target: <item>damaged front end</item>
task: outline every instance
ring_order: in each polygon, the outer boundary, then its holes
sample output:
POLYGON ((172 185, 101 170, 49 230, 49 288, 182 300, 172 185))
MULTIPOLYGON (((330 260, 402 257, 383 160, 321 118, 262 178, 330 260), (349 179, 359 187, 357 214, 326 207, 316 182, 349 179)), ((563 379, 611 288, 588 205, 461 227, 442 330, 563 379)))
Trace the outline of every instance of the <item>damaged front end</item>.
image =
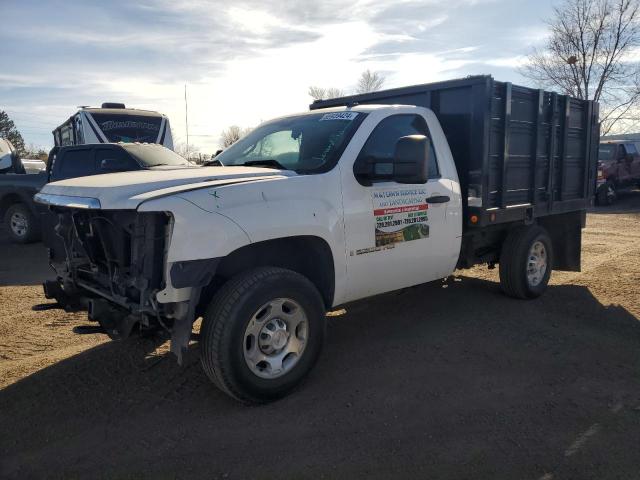
POLYGON ((195 287, 190 297, 180 302, 160 303, 155 296, 167 287, 165 280, 165 261, 172 228, 172 219, 170 214, 159 212, 139 212, 132 210, 105 210, 54 206, 50 204, 51 223, 55 224, 50 243, 50 262, 57 274, 57 281, 45 283, 45 294, 50 297, 87 308, 89 320, 98 322, 104 331, 113 339, 123 339, 135 332, 141 333, 162 330, 171 332, 171 349, 181 362, 182 354, 189 341, 200 289, 195 287))

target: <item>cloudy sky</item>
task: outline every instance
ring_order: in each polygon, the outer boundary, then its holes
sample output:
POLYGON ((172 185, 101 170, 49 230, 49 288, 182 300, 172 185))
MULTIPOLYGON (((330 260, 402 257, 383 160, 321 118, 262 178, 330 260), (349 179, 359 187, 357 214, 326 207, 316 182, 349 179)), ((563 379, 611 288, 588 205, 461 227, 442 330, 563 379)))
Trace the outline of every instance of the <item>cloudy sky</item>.
POLYGON ((98 105, 105 101, 121 101, 129 106, 160 111, 169 116, 177 142, 185 139, 184 84, 188 89, 190 141, 206 153, 216 150, 221 130, 229 125, 252 126, 273 116, 305 110, 311 100, 306 91, 310 85, 338 87, 350 92, 362 71, 369 69, 385 74, 387 88, 477 74, 492 74, 500 80, 523 82, 515 69, 524 55, 543 40, 546 32, 544 20, 550 15, 552 0, 351 0, 268 0, 254 1, 160 0, 60 1, 0 0, 0 109, 9 112, 28 143, 46 147, 53 145, 51 130, 68 118, 79 105, 98 105))

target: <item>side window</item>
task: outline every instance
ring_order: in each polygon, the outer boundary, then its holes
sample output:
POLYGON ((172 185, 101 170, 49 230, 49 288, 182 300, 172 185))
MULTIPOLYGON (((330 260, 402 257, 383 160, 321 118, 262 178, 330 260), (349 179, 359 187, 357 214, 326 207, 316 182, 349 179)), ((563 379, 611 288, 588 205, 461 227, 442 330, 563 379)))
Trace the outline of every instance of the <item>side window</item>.
POLYGON ((93 149, 87 149, 66 151, 63 155, 58 155, 55 163, 53 167, 52 177, 52 181, 60 180, 85 176, 96 174, 96 167, 94 161, 93 149))
MULTIPOLYGON (((392 178, 393 168, 393 158, 397 141, 402 137, 410 135, 424 135, 429 137, 427 123, 421 115, 409 114, 401 114, 387 117, 378 124, 367 140, 360 153, 356 162, 366 159, 375 163, 376 181, 384 181, 392 178)), ((429 179, 440 177, 435 151, 431 143, 430 150, 429 179)))
POLYGON ((628 154, 637 155, 638 153, 635 144, 628 144, 627 143, 626 148, 628 154))
POLYGON ((619 145, 618 150, 618 160, 620 160, 624 159, 627 153, 627 152, 624 145, 619 145))
POLYGON ((60 133, 61 143, 60 141, 61 146, 68 146, 73 145, 73 136, 72 127, 70 123, 68 123, 61 127, 60 133))
POLYGON ((119 166, 124 170, 129 171, 138 170, 141 168, 139 164, 128 155, 123 152, 121 148, 99 148, 95 150, 95 174, 106 173, 101 170, 102 161, 106 159, 113 159, 117 161, 119 166))
POLYGON ((77 144, 81 145, 85 144, 83 128, 82 118, 78 116, 76 122, 75 121, 76 134, 77 144))

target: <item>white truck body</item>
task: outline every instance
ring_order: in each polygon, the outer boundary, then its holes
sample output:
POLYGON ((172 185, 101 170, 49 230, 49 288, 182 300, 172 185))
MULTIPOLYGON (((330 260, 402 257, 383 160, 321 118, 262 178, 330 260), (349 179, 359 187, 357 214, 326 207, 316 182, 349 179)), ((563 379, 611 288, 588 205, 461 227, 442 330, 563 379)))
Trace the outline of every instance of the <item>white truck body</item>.
MULTIPOLYGON (((173 220, 172 233, 167 252, 166 273, 175 262, 212 258, 221 258, 246 245, 267 240, 304 235, 318 236, 329 245, 333 256, 335 277, 333 306, 369 296, 442 278, 453 272, 459 255, 462 232, 462 206, 456 169, 445 137, 435 116, 425 108, 410 106, 360 106, 348 110, 368 114, 343 153, 336 168, 322 174, 298 175, 294 172, 248 167, 215 167, 178 171, 129 172, 72 179, 46 185, 42 192, 54 204, 56 196, 93 198, 99 200, 100 208, 106 210, 135 209, 146 212, 169 212, 173 220), (399 184, 393 181, 377 183, 371 187, 361 186, 353 177, 353 163, 372 130, 386 117, 403 114, 423 115, 429 128, 441 176, 422 185, 399 184), (376 224, 375 208, 378 196, 393 199, 397 195, 410 199, 412 206, 421 205, 428 210, 429 236, 419 240, 395 243, 376 248, 375 236, 376 224), (448 203, 428 205, 425 198, 444 194, 452 199, 448 203)), ((159 303, 182 301, 189 299, 190 288, 174 289, 168 277, 165 288, 156 295, 159 303)), ((327 109, 328 113, 345 111, 345 108, 327 109)), ((298 115, 318 115, 311 112, 298 115)))
POLYGON ((562 100, 565 115, 558 115, 561 103, 555 94, 497 82, 489 77, 476 77, 313 103, 310 112, 278 118, 264 123, 215 158, 223 166, 173 171, 155 170, 92 176, 47 184, 35 198, 54 212, 56 234, 64 243, 64 259, 51 259, 59 279, 45 284, 45 295, 75 309, 84 300, 90 316, 114 339, 125 338, 134 330, 164 329, 171 333, 171 350, 181 359, 188 346, 194 320, 203 317, 199 343, 204 370, 214 383, 231 396, 248 403, 271 401, 288 393, 310 371, 319 354, 324 337, 326 310, 355 300, 436 280, 477 264, 500 265, 500 283, 505 294, 522 299, 538 297, 545 291, 553 268, 572 271, 580 269, 580 242, 586 207, 592 200, 597 146, 597 104, 568 97, 562 100))

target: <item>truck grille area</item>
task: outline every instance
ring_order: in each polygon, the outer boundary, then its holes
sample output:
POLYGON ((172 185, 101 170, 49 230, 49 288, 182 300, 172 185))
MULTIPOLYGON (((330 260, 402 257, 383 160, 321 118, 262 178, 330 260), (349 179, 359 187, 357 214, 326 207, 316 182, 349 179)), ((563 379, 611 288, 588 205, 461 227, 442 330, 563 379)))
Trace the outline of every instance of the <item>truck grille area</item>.
POLYGON ((153 293, 163 288, 163 272, 166 238, 168 234, 169 216, 163 213, 142 213, 134 211, 117 211, 66 209, 57 209, 58 221, 55 229, 56 237, 62 240, 64 252, 65 274, 67 281, 95 296, 101 296, 133 312, 155 312, 152 297, 153 293))

